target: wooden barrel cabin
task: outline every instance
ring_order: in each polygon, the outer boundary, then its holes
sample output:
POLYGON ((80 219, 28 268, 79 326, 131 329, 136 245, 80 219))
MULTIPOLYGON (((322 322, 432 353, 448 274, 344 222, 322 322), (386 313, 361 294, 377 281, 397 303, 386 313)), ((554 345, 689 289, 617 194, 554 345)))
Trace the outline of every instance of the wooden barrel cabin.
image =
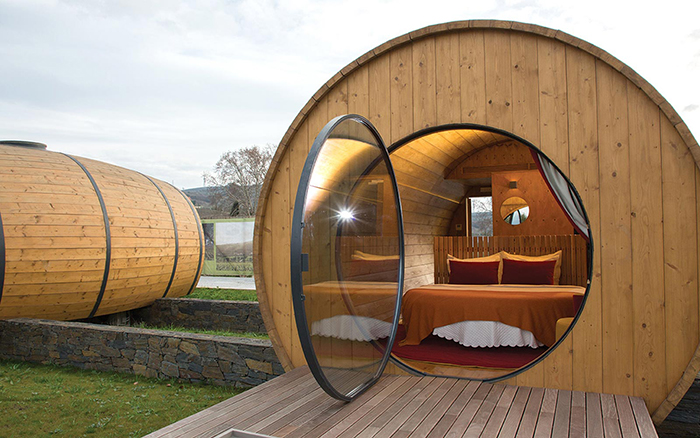
MULTIPOLYGON (((499 266, 498 283, 518 257, 531 267, 561 250, 559 284, 586 289, 585 304, 575 304, 558 333, 550 323, 546 353, 524 366, 500 364, 506 382, 525 386, 642 396, 658 424, 685 394, 700 368, 700 318, 698 281, 700 238, 700 148, 679 115, 661 95, 635 71, 605 51, 561 31, 523 23, 500 21, 460 21, 423 28, 381 44, 347 65, 319 89, 298 114, 282 139, 264 183, 257 212, 254 248, 255 278, 262 313, 278 357, 288 371, 307 363, 293 308, 292 283, 299 274, 290 267, 293 239, 295 199, 306 199, 307 206, 326 202, 309 189, 308 198, 297 198, 299 182, 309 178, 305 163, 319 133, 334 117, 354 113, 370 121, 386 145, 400 196, 400 212, 403 218, 404 302, 398 321, 407 324, 406 299, 412 290, 446 284, 445 289, 453 288, 449 258, 478 263, 489 257, 499 266), (590 234, 586 238, 576 229, 537 162, 536 155, 556 169, 581 201, 590 234), (491 231, 478 230, 476 224, 485 219, 491 231), (488 196, 491 210, 477 214, 488 196)), ((399 258, 398 235, 341 240, 325 230, 316 238, 326 239, 330 259, 387 263, 399 258)), ((386 372, 463 376, 459 366, 392 356, 386 372)), ((314 321, 320 340, 312 345, 318 353, 360 350, 352 339, 342 341, 323 331, 321 321, 314 321)), ((353 170, 341 163, 348 157, 339 152, 324 159, 327 193, 342 190, 328 170, 333 166, 349 175, 353 170)), ((300 262, 299 271, 321 262, 313 255, 300 262)), ((418 344, 446 341, 434 333, 418 344)), ((331 308, 339 302, 326 292, 331 308)), ((339 280, 332 268, 327 280, 339 280)), ((379 176, 366 184, 382 185, 379 176)))
POLYGON ((162 297, 180 297, 192 291, 200 275, 203 256, 203 237, 198 215, 186 195, 169 184, 130 170, 93 160, 45 150, 47 146, 37 143, 7 141, 0 144, 0 319, 23 317, 71 320, 115 313, 145 306, 162 297))

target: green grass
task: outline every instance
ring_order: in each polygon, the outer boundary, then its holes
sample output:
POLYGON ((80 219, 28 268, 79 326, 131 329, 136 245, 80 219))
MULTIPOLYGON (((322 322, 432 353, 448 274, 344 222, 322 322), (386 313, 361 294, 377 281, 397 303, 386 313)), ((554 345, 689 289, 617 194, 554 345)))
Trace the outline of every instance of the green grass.
POLYGON ((238 394, 242 391, 235 388, 148 378, 126 374, 102 372, 10 361, 0 361, 0 437, 140 437, 238 394))
POLYGON ((139 328, 159 330, 176 332, 180 332, 213 335, 220 336, 239 337, 261 339, 269 339, 269 336, 266 334, 250 332, 234 332, 222 330, 211 330, 181 327, 172 325, 164 326, 152 326, 140 323, 133 326, 139 328))
POLYGON ((237 290, 231 289, 209 288, 196 288, 191 294, 182 298, 191 298, 204 299, 217 300, 240 301, 257 301, 257 295, 255 290, 237 290))

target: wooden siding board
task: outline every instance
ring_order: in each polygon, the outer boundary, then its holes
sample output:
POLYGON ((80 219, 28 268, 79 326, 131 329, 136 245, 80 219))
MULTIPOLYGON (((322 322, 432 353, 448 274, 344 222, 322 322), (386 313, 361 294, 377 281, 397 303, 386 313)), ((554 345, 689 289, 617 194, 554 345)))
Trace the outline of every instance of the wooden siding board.
POLYGON ((368 70, 369 90, 368 94, 369 102, 369 120, 375 126, 388 147, 392 143, 391 129, 391 86, 392 82, 390 56, 385 56, 373 60, 368 66, 368 70))
POLYGON ((597 131, 595 58, 577 49, 567 47, 567 88, 569 123, 570 178, 581 196, 591 224, 592 240, 595 246, 591 287, 584 310, 573 332, 573 358, 574 364, 573 389, 598 392, 602 390, 601 307, 600 258, 600 217, 598 143, 597 131))
POLYGON ((460 66, 460 38, 458 33, 449 33, 435 37, 435 46, 436 54, 435 58, 436 68, 436 124, 441 125, 451 123, 457 123, 461 122, 461 89, 460 66))
POLYGON ((486 101, 486 125, 513 132, 513 101, 510 36, 508 31, 485 31, 484 38, 486 101))
POLYGON ((633 293, 634 323, 634 349, 635 395, 644 397, 650 408, 658 406, 663 400, 667 391, 665 353, 664 275, 663 209, 659 117, 659 109, 644 96, 641 91, 628 82, 628 108, 630 127, 630 167, 633 293))
MULTIPOLYGON (((285 153, 281 158, 271 190, 271 220, 270 224, 275 242, 275 249, 272 253, 272 281, 271 288, 273 292, 275 309, 273 316, 276 327, 285 351, 289 352, 290 358, 296 356, 292 351, 292 336, 297 334, 291 332, 291 301, 289 256, 290 252, 290 220, 289 159, 289 153, 285 153)), ((295 363, 296 367, 300 363, 295 363)))
MULTIPOLYGON (((309 146, 313 140, 309 138, 309 123, 303 123, 296 131, 289 144, 289 204, 290 208, 289 217, 289 229, 291 234, 292 219, 295 205, 294 204, 302 172, 309 150, 309 146)), ((277 326, 279 331, 282 332, 289 330, 291 338, 291 356, 290 358, 293 363, 305 363, 298 334, 291 299, 291 286, 290 284, 289 295, 278 297, 278 301, 282 306, 291 308, 288 314, 289 320, 282 321, 284 326, 277 326)))
POLYGON ((412 132, 437 125, 436 71, 435 37, 422 39, 412 44, 412 65, 413 121, 412 132))
POLYGON ((390 134, 388 142, 393 143, 413 132, 413 108, 414 104, 413 102, 412 47, 410 45, 393 50, 389 55, 390 61, 390 75, 391 79, 390 92, 390 134))
POLYGON ((569 170, 568 123, 566 60, 566 49, 564 45, 551 39, 539 38, 538 43, 538 84, 540 96, 540 142, 537 146, 568 176, 569 170))
POLYGON ((664 278, 666 295, 665 299, 666 325, 666 352, 667 388, 670 393, 683 375, 683 371, 692 358, 698 345, 698 268, 697 224, 696 209, 688 206, 698 205, 695 184, 695 174, 696 166, 693 158, 677 132, 665 116, 660 116, 663 205, 664 278))
POLYGON ((486 60, 485 56, 484 35, 483 31, 473 31, 471 32, 464 32, 459 34, 460 55, 461 119, 462 123, 469 123, 486 124, 486 91, 485 84, 486 70, 485 66, 486 60))
POLYGON ((597 63, 596 67, 598 106, 598 133, 600 148, 600 189, 601 205, 605 207, 606 214, 600 225, 601 279, 603 339, 603 358, 606 362, 603 372, 603 391, 628 395, 634 394, 634 383, 632 377, 634 370, 633 362, 634 352, 632 317, 633 304, 631 251, 632 247, 630 213, 629 124, 627 114, 627 80, 604 63, 597 63))

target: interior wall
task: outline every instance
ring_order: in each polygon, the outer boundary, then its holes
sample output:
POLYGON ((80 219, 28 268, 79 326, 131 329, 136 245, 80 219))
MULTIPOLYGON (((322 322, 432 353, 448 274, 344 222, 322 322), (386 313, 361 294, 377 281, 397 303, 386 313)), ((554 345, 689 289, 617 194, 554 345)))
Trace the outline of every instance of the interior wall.
POLYGON ((560 235, 568 235, 573 234, 573 227, 563 212, 540 174, 537 170, 494 172, 492 178, 493 222, 494 236, 560 235), (530 208, 528 218, 522 223, 518 225, 511 225, 504 221, 501 215, 501 204, 510 197, 519 197, 525 200, 530 208), (510 182, 516 182, 518 188, 510 188, 510 182))
POLYGON ((468 230, 469 224, 467 220, 467 207, 466 205, 467 199, 465 198, 455 211, 451 221, 450 228, 447 235, 452 236, 466 236, 468 230))
MULTIPOLYGON (((543 361, 510 381, 522 385, 642 396, 658 422, 687 389, 700 366, 700 361, 693 361, 700 333, 700 310, 698 304, 698 242, 700 177, 696 165, 697 144, 671 106, 638 74, 602 50, 559 31, 509 22, 474 21, 445 24, 407 34, 376 48, 344 68, 312 97, 281 141, 264 186, 256 222, 256 285, 270 335, 282 362, 289 368, 304 364, 291 308, 289 257, 291 214, 298 181, 311 143, 324 124, 337 115, 355 113, 368 117, 389 144, 421 129, 449 123, 477 123, 509 131, 537 145, 569 177, 578 190, 591 221, 594 256, 590 292, 583 314, 572 332, 555 351, 543 361)), ((406 216, 407 274, 413 279, 429 278, 430 236, 445 233, 462 197, 457 189, 444 182, 448 164, 470 148, 458 138, 448 144, 421 146, 414 153, 404 147, 394 154, 406 216)))

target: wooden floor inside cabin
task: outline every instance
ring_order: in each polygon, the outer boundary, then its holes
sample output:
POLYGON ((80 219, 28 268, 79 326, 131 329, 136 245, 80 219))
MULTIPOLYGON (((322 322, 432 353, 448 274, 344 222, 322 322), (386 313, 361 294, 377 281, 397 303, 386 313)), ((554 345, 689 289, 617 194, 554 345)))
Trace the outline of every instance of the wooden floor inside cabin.
POLYGON ((327 396, 314 380, 307 367, 301 367, 151 434, 146 437, 212 437, 231 428, 277 437, 461 437, 658 437, 642 398, 634 397, 522 387, 443 378, 394 376, 386 376, 352 403, 342 403, 327 396))

